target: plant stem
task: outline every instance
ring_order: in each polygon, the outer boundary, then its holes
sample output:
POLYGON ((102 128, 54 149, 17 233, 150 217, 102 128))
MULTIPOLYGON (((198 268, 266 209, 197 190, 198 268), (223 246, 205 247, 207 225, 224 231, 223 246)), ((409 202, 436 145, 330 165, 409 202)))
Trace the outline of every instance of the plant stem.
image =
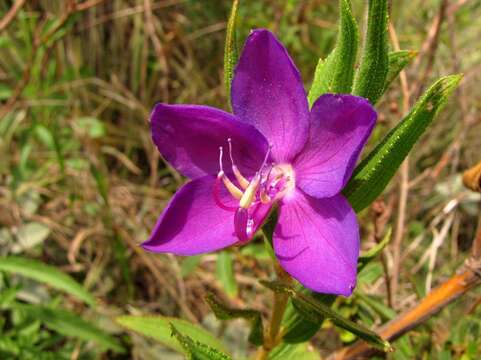
MULTIPOLYGON (((286 309, 288 300, 289 298, 287 294, 274 292, 273 295, 273 307, 268 333, 265 335, 264 344, 258 351, 255 358, 257 360, 266 360, 271 350, 276 346, 277 346, 280 340, 280 333, 282 320, 286 309)), ((291 282, 291 277, 282 269, 278 263, 275 263, 274 266, 278 279, 287 282, 291 282)))

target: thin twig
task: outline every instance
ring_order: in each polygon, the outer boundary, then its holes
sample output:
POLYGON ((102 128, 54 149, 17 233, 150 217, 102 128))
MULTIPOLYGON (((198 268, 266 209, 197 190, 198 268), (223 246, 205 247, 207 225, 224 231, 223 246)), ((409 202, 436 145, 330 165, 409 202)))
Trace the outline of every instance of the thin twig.
MULTIPOLYGON (((407 202, 409 193, 409 157, 407 156, 403 162, 400 169, 400 175, 398 213, 393 242, 393 264, 389 296, 392 304, 395 304, 395 294, 396 296, 399 280, 399 272, 401 261, 401 255, 402 241, 404 234, 407 202)), ((410 102, 410 92, 406 74, 403 69, 400 73, 400 78, 403 98, 402 107, 402 112, 403 116, 409 112, 410 102)), ((391 41, 395 50, 399 51, 400 47, 397 35, 394 27, 390 21, 389 26, 389 32, 391 41)))
MULTIPOLYGON (((383 326, 378 332, 381 337, 389 341, 393 341, 412 329, 423 323, 451 303, 469 291, 481 284, 481 279, 479 273, 481 269, 479 262, 473 266, 473 262, 467 262, 463 271, 459 274, 455 275, 428 294, 422 301, 402 315, 383 326)), ((353 345, 339 351, 330 356, 329 359, 334 360, 365 359, 377 351, 364 342, 357 342, 353 345)))
POLYGON ((22 8, 25 2, 25 0, 16 0, 12 7, 10 9, 0 21, 0 33, 8 27, 8 26, 15 17, 20 9, 22 8))

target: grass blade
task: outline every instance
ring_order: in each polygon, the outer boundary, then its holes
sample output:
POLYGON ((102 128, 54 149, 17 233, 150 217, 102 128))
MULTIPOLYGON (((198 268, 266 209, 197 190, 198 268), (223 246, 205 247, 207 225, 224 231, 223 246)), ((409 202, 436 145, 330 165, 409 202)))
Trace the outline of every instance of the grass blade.
POLYGON ((91 306, 95 306, 95 298, 80 284, 71 277, 54 267, 45 264, 36 260, 12 256, 10 257, 0 258, 0 271, 4 271, 10 273, 18 274, 26 277, 46 284, 52 287, 65 292, 83 301, 91 306))

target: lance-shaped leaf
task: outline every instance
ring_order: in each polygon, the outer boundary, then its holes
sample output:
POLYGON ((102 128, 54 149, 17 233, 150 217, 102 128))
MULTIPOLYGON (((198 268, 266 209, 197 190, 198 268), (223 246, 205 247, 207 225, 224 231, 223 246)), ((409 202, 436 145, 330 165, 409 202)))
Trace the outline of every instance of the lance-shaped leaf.
POLYGON ((352 86, 359 39, 359 30, 355 19, 352 14, 350 0, 339 0, 340 12, 339 31, 335 47, 325 61, 319 60, 318 64, 316 68, 313 82, 308 96, 309 104, 312 105, 319 96, 325 93, 350 93, 352 86))
MULTIPOLYGON (((306 341, 316 334, 322 325, 318 321, 314 322, 306 319, 297 312, 294 308, 292 301, 290 301, 286 310, 283 322, 283 341, 287 343, 297 343, 306 341)), ((331 306, 336 299, 335 295, 315 293, 302 287, 299 291, 304 294, 312 296, 318 301, 323 303, 327 306, 331 306)))
POLYGON ((187 321, 180 319, 158 316, 121 316, 115 319, 117 323, 128 330, 133 331, 139 334, 152 339, 178 352, 187 354, 187 352, 171 334, 170 324, 172 324, 185 335, 199 342, 217 350, 222 353, 226 353, 227 351, 223 344, 213 335, 206 330, 197 325, 191 323, 187 321))
POLYGON ((451 75, 440 79, 428 89, 426 93, 420 98, 411 111, 396 127, 392 129, 366 158, 357 166, 351 179, 343 192, 357 213, 372 203, 384 189, 413 146, 421 136, 443 106, 462 78, 462 75, 451 75))
POLYGON ((246 319, 250 322, 251 326, 250 332, 248 340, 253 344, 259 346, 263 344, 263 329, 262 318, 260 312, 255 310, 249 309, 238 309, 230 307, 217 300, 213 294, 209 294, 205 299, 208 304, 215 315, 219 320, 228 320, 240 318, 246 319))
POLYGON ((238 60, 238 54, 237 41, 236 28, 237 16, 238 12, 239 0, 234 0, 233 2, 231 12, 227 24, 226 36, 224 54, 224 80, 227 97, 230 105, 231 82, 233 77, 234 69, 238 60))
POLYGON ((277 281, 271 282, 265 281, 261 281, 261 284, 276 292, 287 293, 292 299, 295 308, 307 319, 321 323, 327 318, 331 320, 335 325, 344 329, 354 334, 369 343, 373 346, 383 351, 391 351, 392 349, 389 343, 374 332, 354 322, 339 315, 328 306, 323 303, 316 300, 312 297, 297 291, 291 286, 277 281))
POLYGON ((193 339, 186 335, 180 333, 172 323, 170 323, 171 335, 176 338, 181 345, 187 353, 189 359, 194 360, 231 360, 231 357, 223 353, 218 350, 193 339))
POLYGON ((360 254, 359 258, 358 259, 358 263, 357 270, 358 268, 358 273, 363 269, 364 269, 366 265, 381 253, 382 251, 390 241, 391 239, 392 229, 393 228, 389 227, 385 235, 381 241, 372 248, 365 252, 360 254))
POLYGON ((367 32, 361 60, 360 66, 355 79, 353 90, 353 94, 367 98, 374 105, 384 91, 385 83, 389 68, 388 51, 387 25, 388 23, 387 0, 369 0, 368 5, 368 15, 367 32))
POLYGON ((388 56, 389 67, 384 86, 383 93, 387 90, 390 85, 397 77, 402 70, 416 57, 417 53, 416 51, 406 50, 402 50, 398 51, 390 52, 388 56))
POLYGON ((0 271, 4 271, 10 273, 18 274, 31 279, 41 282, 59 290, 63 291, 79 299, 92 306, 95 306, 95 298, 80 284, 73 279, 73 278, 59 270, 56 267, 50 266, 36 260, 12 256, 10 257, 0 258, 0 271))

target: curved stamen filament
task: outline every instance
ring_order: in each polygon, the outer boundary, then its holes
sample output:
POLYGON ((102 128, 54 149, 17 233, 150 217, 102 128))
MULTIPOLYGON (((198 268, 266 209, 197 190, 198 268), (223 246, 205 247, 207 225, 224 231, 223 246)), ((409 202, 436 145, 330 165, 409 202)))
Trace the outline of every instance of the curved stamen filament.
POLYGON ((224 184, 224 185, 231 195, 238 200, 242 199, 243 193, 225 174, 223 170, 223 164, 222 160, 223 156, 223 148, 221 147, 218 149, 220 150, 219 159, 219 164, 220 170, 217 176, 217 177, 221 179, 224 184))
POLYGON ((222 176, 217 176, 217 177, 214 184, 213 193, 214 200, 217 205, 218 206, 223 209, 227 211, 234 212, 236 212, 238 208, 236 207, 226 205, 222 202, 220 194, 221 188, 220 190, 220 185, 222 180, 222 176))
POLYGON ((229 150, 229 155, 232 166, 232 170, 241 188, 245 190, 248 186, 249 185, 249 181, 242 175, 240 171, 235 164, 234 161, 232 153, 232 142, 231 138, 228 138, 229 150))

